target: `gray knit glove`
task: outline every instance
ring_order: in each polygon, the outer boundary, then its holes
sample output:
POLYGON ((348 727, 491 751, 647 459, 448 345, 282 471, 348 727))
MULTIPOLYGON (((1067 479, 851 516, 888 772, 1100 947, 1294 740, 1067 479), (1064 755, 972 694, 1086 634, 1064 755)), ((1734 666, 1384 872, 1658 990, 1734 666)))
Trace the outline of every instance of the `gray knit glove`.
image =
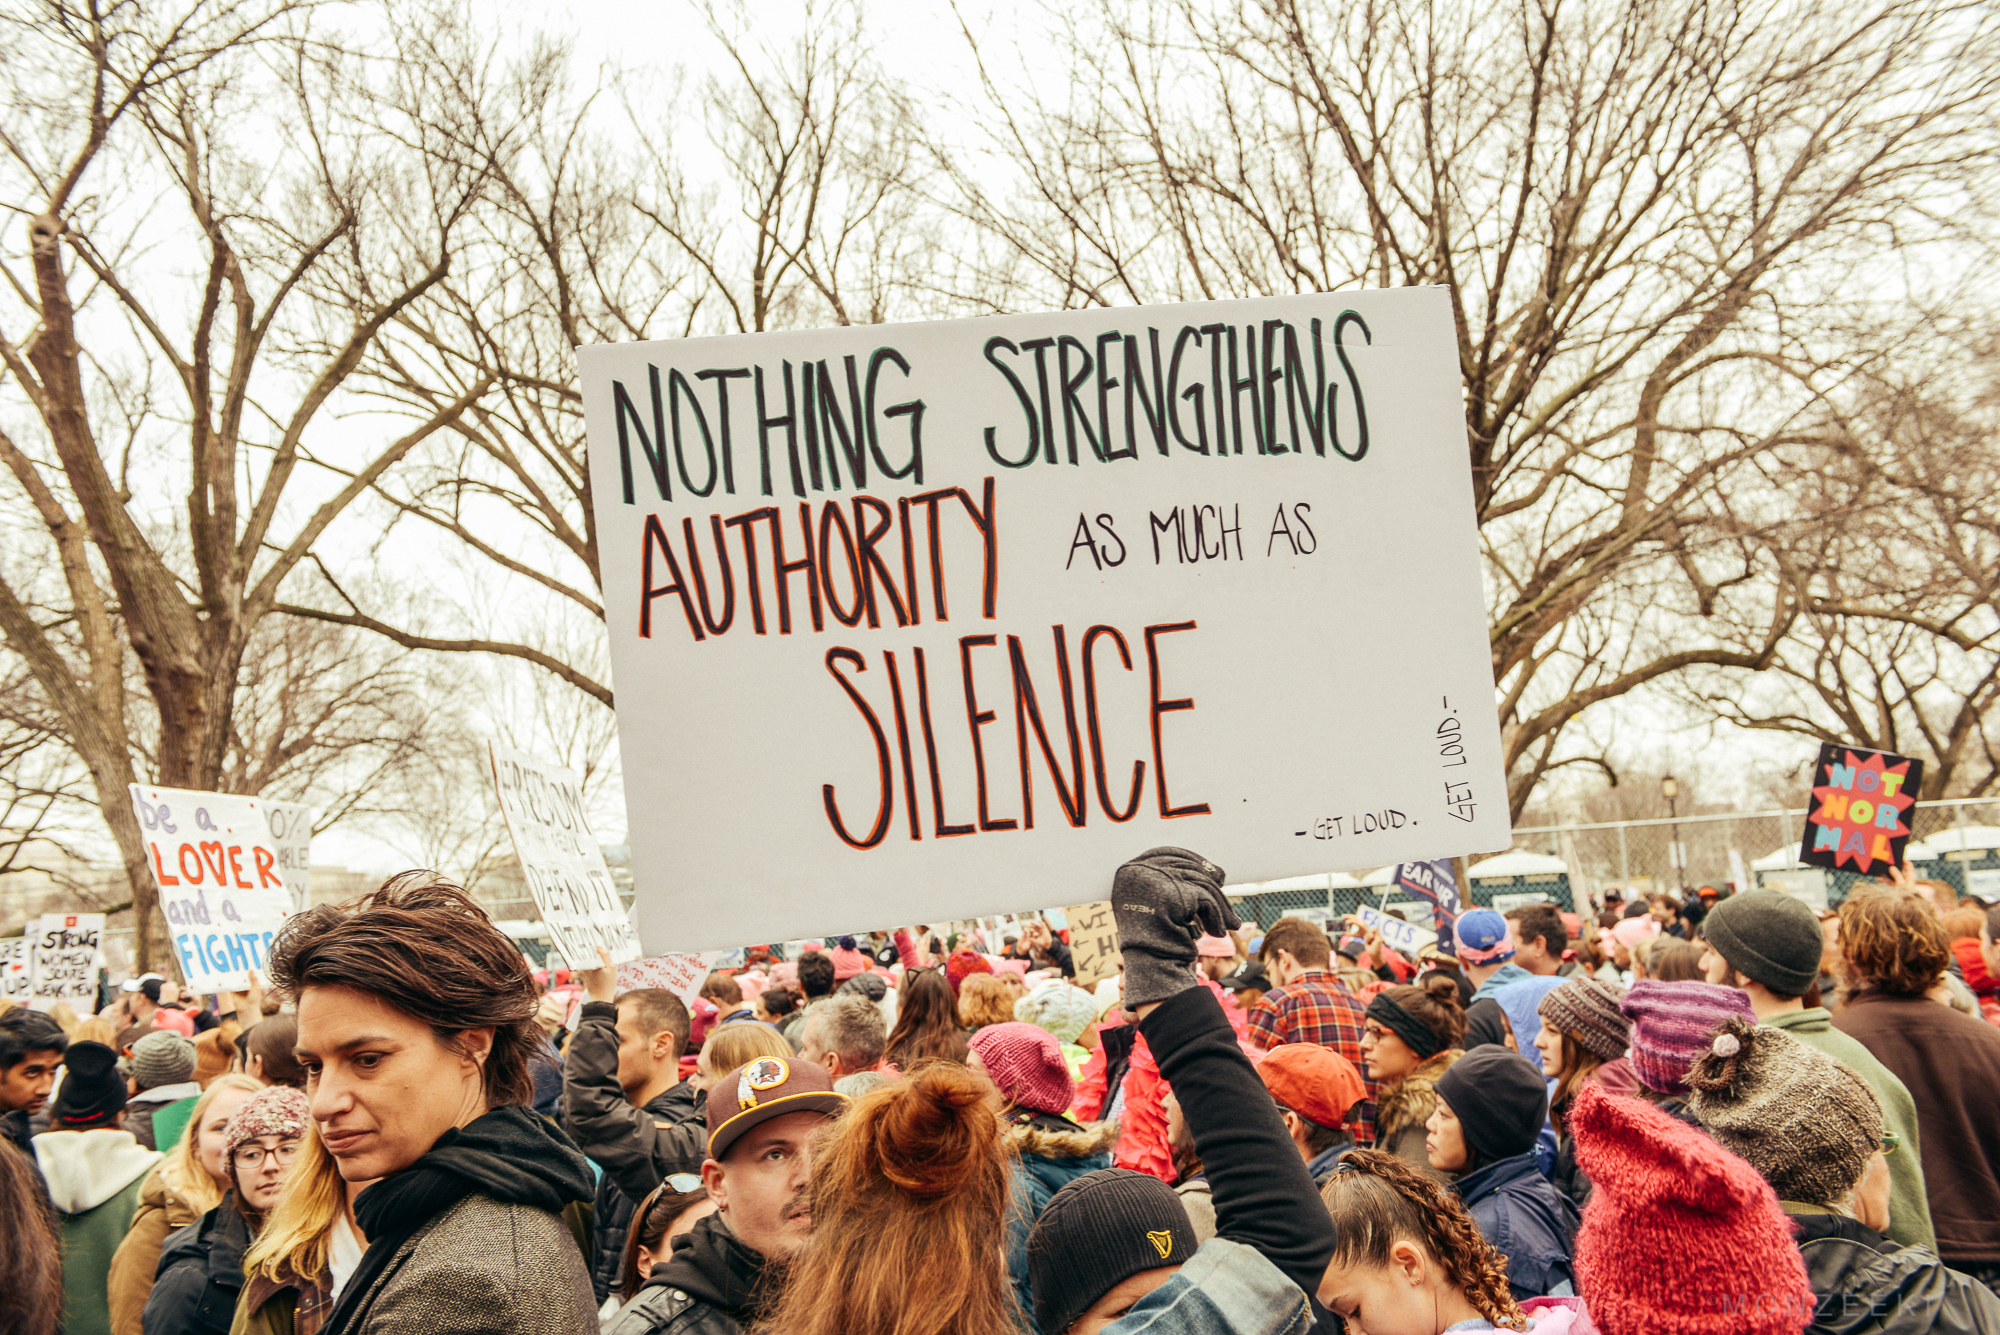
POLYGON ((1168 998, 1195 985, 1196 939, 1202 935, 1219 935, 1241 924, 1222 891, 1223 870, 1198 855, 1178 847, 1153 848, 1118 869, 1110 896, 1124 969, 1124 1005, 1132 1009, 1168 998))

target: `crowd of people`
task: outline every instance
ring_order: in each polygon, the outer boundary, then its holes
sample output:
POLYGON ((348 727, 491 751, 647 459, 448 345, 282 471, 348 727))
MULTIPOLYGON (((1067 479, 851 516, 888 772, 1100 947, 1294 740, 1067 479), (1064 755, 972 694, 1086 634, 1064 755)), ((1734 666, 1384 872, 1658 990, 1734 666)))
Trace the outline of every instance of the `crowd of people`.
POLYGON ((428 873, 404 873, 358 901, 294 915, 248 993, 204 999, 148 974, 89 1017, 11 1007, 0 1020, 0 1335, 558 1335, 1421 1335, 1502 1330, 1615 1335, 2000 1332, 2000 910, 1905 875, 1858 888, 1832 913, 1772 891, 1608 900, 1585 917, 1550 904, 1465 911, 1411 958, 1350 918, 1334 936, 1303 917, 1240 922, 1211 861, 1163 847, 1116 868, 1105 887, 1118 930, 1118 971, 1082 981, 1064 931, 1032 916, 995 938, 914 927, 748 951, 693 996, 619 985, 612 963, 538 969, 463 891, 428 873))

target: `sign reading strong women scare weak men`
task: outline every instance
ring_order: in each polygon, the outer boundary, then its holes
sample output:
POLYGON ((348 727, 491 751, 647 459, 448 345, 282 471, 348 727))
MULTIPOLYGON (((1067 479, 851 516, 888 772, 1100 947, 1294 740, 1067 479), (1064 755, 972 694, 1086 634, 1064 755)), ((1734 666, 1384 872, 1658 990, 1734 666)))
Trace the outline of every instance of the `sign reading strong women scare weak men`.
POLYGON ((248 970, 265 970, 268 949, 293 903, 281 870, 279 851, 266 826, 262 798, 136 785, 130 791, 163 913, 189 989, 202 993, 248 990, 248 970))
POLYGON ((30 957, 31 1005, 44 1011, 64 1002, 86 1013, 95 1009, 98 990, 98 963, 107 915, 102 913, 80 914, 45 914, 29 922, 26 938, 30 957))
POLYGON ((500 803, 527 885, 559 952, 572 969, 598 968, 598 947, 608 950, 615 964, 638 959, 643 952, 587 818, 580 774, 490 742, 491 761, 500 803))
POLYGON ((1102 899, 1117 864, 1162 843, 1198 849, 1239 881, 1505 847, 1509 839, 1452 318, 1443 290, 1412 288, 587 347, 580 354, 642 939, 653 950, 686 950, 1102 899))

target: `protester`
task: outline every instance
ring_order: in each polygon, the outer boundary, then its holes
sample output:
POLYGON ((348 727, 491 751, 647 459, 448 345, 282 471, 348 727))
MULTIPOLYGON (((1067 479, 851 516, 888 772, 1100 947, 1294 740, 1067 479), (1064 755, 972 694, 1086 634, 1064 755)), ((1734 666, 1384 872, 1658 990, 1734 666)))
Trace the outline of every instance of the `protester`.
POLYGON ((1538 976, 1552 976, 1560 972, 1570 937, 1554 904, 1539 903, 1515 907, 1502 915, 1507 925, 1508 940, 1515 948, 1514 963, 1526 972, 1538 976))
POLYGON ((1091 1054, 1084 1041, 1095 1044, 1095 1004, 1092 995, 1060 977, 1043 982, 1014 1004, 1014 1018, 1044 1028, 1058 1040, 1073 1077, 1079 1076, 1091 1054))
POLYGON ((879 1008, 860 995, 839 995, 816 1002, 807 1008, 800 1034, 799 1057, 822 1067, 836 1081, 848 1075, 876 1071, 882 1066, 887 1046, 887 1031, 879 1008))
POLYGON ((1366 1097, 1365 1083, 1353 1064, 1330 1050, 1314 1044, 1287 1044, 1271 1050, 1256 1069, 1278 1108, 1285 1127, 1316 1185, 1333 1173, 1344 1156, 1356 1146, 1343 1128, 1351 1109, 1366 1097))
MULTIPOLYGON (((794 1055, 794 1051, 782 1036, 767 1026, 751 1024, 738 1024, 712 1030, 704 1044, 698 1058, 696 1076, 689 1082, 703 1095, 725 1074, 760 1057, 770 1056, 785 1057, 794 1055)), ((647 1119, 625 1119, 621 1119, 639 1123, 647 1119)), ((573 1111, 568 1116, 575 1121, 576 1115, 573 1111)))
POLYGON ((1619 1008, 1623 990, 1586 977, 1569 980, 1545 996, 1539 1006, 1543 1024, 1536 1041, 1544 1074, 1556 1081, 1550 1096, 1550 1117, 1558 1133, 1558 1149, 1551 1179, 1579 1208, 1587 1201, 1591 1187, 1586 1175, 1578 1171, 1573 1137, 1566 1129, 1567 1114, 1585 1085, 1600 1085, 1611 1093, 1628 1097, 1641 1091, 1629 1060, 1630 1022, 1619 1008))
POLYGON ((753 1003, 753 1015, 758 1021, 782 1030, 797 1020, 797 1000, 791 992, 782 988, 772 987, 760 992, 753 1003))
POLYGON ((1548 1107, 1547 1084, 1531 1062, 1511 1050, 1489 1045, 1470 1051, 1436 1079, 1436 1109, 1426 1126, 1428 1166, 1453 1179, 1451 1186, 1491 1246, 1504 1255, 1509 1288, 1515 1299, 1572 1293, 1571 1255, 1578 1211, 1539 1171, 1536 1148, 1548 1107))
POLYGON ((1576 1239, 1574 1263, 1578 1287, 1591 1321, 1603 1335, 1799 1335, 1815 1304, 1790 1224, 1770 1186, 1746 1163, 1704 1134, 1638 1099, 1616 1097, 1597 1084, 1579 1093, 1569 1121, 1580 1163, 1596 1187, 1576 1239))
POLYGON ((110 1335, 107 1283, 111 1261, 136 1215, 144 1178, 161 1155, 140 1145, 120 1124, 127 1097, 125 1081, 116 1072, 116 1052, 103 1044, 88 1041, 70 1044, 64 1060, 64 1078, 50 1110, 51 1131, 33 1137, 33 1149, 56 1212, 62 1242, 65 1335, 110 1335))
POLYGON ((1171 1184, 1187 1214, 1197 1246, 1215 1236, 1216 1222, 1212 1192, 1201 1164, 1192 1132, 1177 1098, 1170 1089, 1165 1098, 1168 1142, 1172 1154, 1175 1177, 1171 1184))
POLYGON ((1669 982, 1641 979, 1619 1002, 1619 1008, 1630 1024, 1630 1064, 1646 1098, 1673 1116, 1685 1115, 1688 1069, 1727 1021, 1735 1018, 1754 1025, 1757 1021, 1748 995, 1739 989, 1695 981, 1669 982))
MULTIPOLYGON (((8 1143, 0 1143, 0 1259, 0 1331, 10 1335, 58 1335, 62 1328, 64 1293, 61 1242, 42 1181, 31 1159, 8 1143)), ((0 1012, 1 1022, 9 1012, 0 1012)))
POLYGON ((1426 1125, 1436 1108, 1435 1081, 1460 1055, 1465 1042, 1466 1021, 1456 975, 1436 971, 1425 976, 1421 985, 1395 986, 1369 1000, 1362 1044, 1368 1076, 1376 1082, 1378 1099, 1376 1147, 1393 1154, 1421 1172, 1434 1172, 1424 1147, 1426 1125))
MULTIPOLYGON (((736 1335, 764 1313, 779 1275, 792 1271, 810 1233, 818 1204, 805 1190, 813 1178, 815 1143, 826 1122, 846 1106, 822 1068, 797 1059, 766 1057, 722 1075, 706 1108, 706 1158, 700 1165, 701 1178, 717 1210, 675 1240, 670 1257, 655 1266, 634 1297, 604 1327, 604 1335, 652 1335, 672 1329, 676 1335, 736 1335)), ((916 1271, 897 1274, 899 1286, 921 1278, 916 1271)), ((997 1141, 998 1129, 989 1112, 982 1119, 997 1141)), ((992 1250, 998 1219, 984 1244, 992 1250)), ((978 1089, 969 1072, 955 1077, 978 1089)), ((998 1252, 993 1250, 995 1282, 999 1280, 998 1252)), ((832 1305, 844 1313, 850 1310, 844 1302, 832 1305)))
MULTIPOLYGON (((870 963, 869 959, 859 948, 856 938, 850 934, 838 937, 833 948, 828 954, 834 966, 834 978, 836 986, 867 971, 870 963)), ((816 997, 808 997, 808 1004, 816 997)))
POLYGON ((674 1174, 662 1182, 653 1194, 639 1204, 624 1241, 617 1303, 621 1306, 632 1301, 655 1266, 670 1259, 673 1240, 691 1231, 695 1224, 715 1212, 715 1206, 697 1174, 674 1174))
POLYGON ((715 1023, 717 1028, 755 1019, 753 1009, 744 1004, 742 988, 734 978, 719 972, 712 972, 701 988, 700 995, 714 1002, 719 1013, 715 1023))
POLYGON ((311 1135, 311 1113, 306 1095, 285 1085, 268 1086, 247 1100, 231 1119, 226 1129, 223 1156, 231 1182, 227 1193, 197 1222, 168 1237, 162 1250, 156 1279, 141 1316, 144 1335, 228 1335, 245 1280, 244 1254, 278 1196, 303 1138, 311 1135))
POLYGON ((145 1149, 172 1149, 171 1140, 165 1147, 155 1143, 153 1119, 155 1112, 186 1099, 191 1109, 201 1090, 193 1080, 197 1052, 192 1042, 174 1032, 156 1029, 133 1045, 129 1062, 129 1094, 122 1125, 145 1149))
POLYGON ((1221 986, 1231 994, 1240 1010, 1247 1016, 1268 991, 1271 983, 1260 959, 1248 959, 1220 981, 1221 986))
POLYGON ((1178 1196, 1156 1177, 1112 1168, 1081 1177, 1054 1196, 1028 1239, 1034 1321, 1044 1335, 1177 1331, 1198 1335, 1295 1331, 1309 1318, 1305 1293, 1317 1288, 1335 1248, 1332 1221, 1315 1205, 1309 1176, 1213 994, 1194 983, 1195 937, 1235 927, 1218 867, 1182 849, 1154 849, 1120 868, 1110 893, 1125 970, 1125 995, 1168 1083, 1176 1090, 1210 1182, 1217 1218, 1217 1236, 1198 1245, 1178 1196))
POLYGON ((990 1079, 1004 1105, 999 1111, 1012 1182, 1007 1219, 1007 1266, 1023 1313, 1033 1310, 1025 1248, 1031 1227, 1057 1191, 1088 1172, 1111 1167, 1118 1127, 1104 1123, 1076 1124, 1063 1117, 1073 1098, 1073 1082, 1054 1036, 1034 1025, 1013 1021, 980 1029, 970 1040, 970 1064, 990 1079))
POLYGON ((57 1023, 44 1014, 22 1006, 0 1012, 0 1135, 33 1162, 30 1121, 44 1111, 70 1041, 57 1023))
POLYGON ((294 1054, 297 1046, 297 1021, 295 1015, 280 1013, 268 1016, 244 1032, 238 1043, 246 1072, 266 1085, 280 1085, 302 1089, 306 1088, 307 1073, 294 1054))
POLYGON ((797 979, 799 992, 808 1006, 815 1001, 832 995, 841 977, 837 962, 824 951, 812 950, 803 955, 797 963, 797 979))
MULTIPOLYGON (((1403 1335, 1424 1335, 1528 1328, 1528 1323, 1510 1288, 1502 1257, 1485 1237, 1464 1205, 1436 1181, 1381 1150, 1359 1150, 1322 1187, 1322 1200, 1336 1231, 1336 1250, 1316 1289, 1327 1310, 1354 1328, 1403 1335)), ((1565 1310, 1557 1319, 1536 1321, 1533 1329, 1543 1335, 1572 1328, 1572 1315, 1565 1310)))
POLYGON ((1861 890, 1840 906, 1840 939, 1845 970, 1853 986, 1847 1005, 1833 1020, 1834 1027, 1860 1043, 1903 1082, 1916 1105, 1929 1209, 1939 1255, 1950 1265, 2000 1292, 2000 1030, 1928 999, 1951 958, 1944 930, 1930 906, 1917 896, 1901 890, 1861 890))
POLYGON ((968 977, 960 986, 958 1000, 960 1024, 967 1030, 977 1030, 986 1026, 1014 1022, 1014 993, 999 976, 987 974, 968 977))
MULTIPOLYGON (((705 1099, 691 1082, 680 1080, 680 1061, 692 1025, 687 1009, 674 993, 661 989, 616 990, 616 971, 607 952, 600 948, 600 967, 576 971, 586 997, 564 1059, 562 1122, 583 1152, 605 1170, 597 1183, 592 1209, 591 1284, 596 1301, 602 1305, 617 1285, 628 1230, 638 1201, 648 1193, 629 1194, 618 1183, 650 1172, 651 1142, 640 1133, 647 1124, 693 1122, 703 1117, 705 1099)), ((756 1033, 755 1026, 736 1026, 718 1033, 756 1033)))
POLYGON ((898 1013, 896 1023, 887 1040, 886 1060, 901 1071, 910 1071, 926 1061, 947 1061, 963 1064, 967 1054, 966 1037, 959 1021, 956 991, 939 970, 907 971, 898 992, 898 1013))
MULTIPOLYGON (((1275 984, 1250 1011, 1245 1033, 1250 1043, 1268 1050, 1290 1043, 1311 1043, 1330 1049, 1360 1069, 1366 1060, 1361 1044, 1366 1018, 1361 1004, 1327 972, 1333 951, 1326 935, 1318 926, 1302 918, 1282 918, 1265 934, 1259 958, 1275 984)), ((1350 1113, 1351 1127, 1358 1143, 1372 1143, 1376 1135, 1374 1093, 1371 1085, 1367 1098, 1350 1113)))
POLYGON ((2000 1331, 2000 1298, 1969 1277, 1947 1268, 1929 1248, 1901 1247, 1884 1236, 1889 1207, 1888 1158, 1901 1149, 1886 1133, 1880 1108, 1867 1084, 1851 1069, 1783 1032, 1732 1017, 1691 1066, 1692 1107, 1701 1124, 1721 1145, 1744 1158, 1768 1181, 1794 1225, 1817 1304, 1813 1335, 1865 1328, 1885 1333, 2000 1331))
POLYGON ((354 1218, 353 1203, 373 1182, 346 1180, 316 1134, 302 1139, 286 1186, 243 1259, 247 1277, 232 1335, 318 1335, 341 1290, 357 1271, 367 1242, 354 1218))
POLYGON ((1701 963, 1707 982, 1738 987, 1748 996, 1760 1023, 1784 1029, 1798 1040, 1855 1070, 1875 1094, 1890 1132, 1899 1137, 1903 1150, 1890 1163, 1892 1188, 1889 1238, 1908 1246, 1936 1246, 1925 1179, 1926 1156, 1916 1106, 1907 1086, 1863 1044, 1833 1026, 1831 1012, 1822 1006, 1806 1007, 1804 996, 1816 986, 1825 953, 1831 947, 1815 913, 1798 899, 1775 891, 1753 890, 1719 902, 1703 922, 1705 950, 1701 963))
POLYGON ((1474 1001, 1490 997, 1498 988, 1532 975, 1515 961, 1516 950, 1506 918, 1491 909, 1475 908, 1462 912, 1453 925, 1456 957, 1474 988, 1474 1001))
POLYGON ((197 1099, 185 1134, 143 1180, 137 1211, 111 1262, 108 1274, 108 1298, 113 1335, 140 1335, 142 1312, 153 1285, 163 1247, 170 1234, 197 1223, 218 1204, 230 1184, 224 1151, 230 1118, 263 1086, 242 1073, 221 1074, 197 1099))
POLYGON ((1037 918, 1024 922, 1023 929, 1031 959, 1037 968, 1054 968, 1066 979, 1075 979, 1073 953, 1069 945, 1054 934, 1047 922, 1037 918))
POLYGON ((486 1330, 553 1333, 588 1330, 596 1318, 588 1272, 575 1239, 559 1215, 567 1203, 591 1199, 593 1188, 587 1161, 564 1136, 524 1106, 533 1093, 530 1065, 542 1042, 533 1025, 538 996, 522 954, 462 890, 424 873, 406 873, 352 904, 314 907, 289 917, 269 956, 272 984, 296 1005, 299 1055, 312 1080, 312 1111, 324 1142, 347 1180, 379 1179, 355 1201, 357 1221, 371 1244, 322 1329, 328 1334, 486 1330))

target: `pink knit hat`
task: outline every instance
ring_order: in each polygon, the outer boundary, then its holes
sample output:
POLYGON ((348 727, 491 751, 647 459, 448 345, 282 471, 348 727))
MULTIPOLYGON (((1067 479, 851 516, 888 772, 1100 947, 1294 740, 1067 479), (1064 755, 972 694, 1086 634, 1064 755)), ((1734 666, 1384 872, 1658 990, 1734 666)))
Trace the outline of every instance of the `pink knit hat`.
POLYGON ((1631 1020, 1630 1042, 1633 1070, 1645 1087, 1661 1094, 1684 1096, 1690 1091, 1685 1080, 1691 1065, 1706 1049, 1728 1018, 1737 1017, 1752 1025, 1758 1023, 1748 995, 1737 988, 1692 981, 1668 982, 1639 979, 1620 1003, 1621 1012, 1631 1020))
POLYGON ((1233 958, 1236 953, 1235 943, 1226 935, 1203 935, 1196 940, 1197 956, 1215 958, 1233 958))
POLYGON ((1577 1288, 1603 1335, 1797 1335, 1810 1321, 1816 1304, 1790 1224, 1769 1184, 1755 1169, 1698 1130, 1639 1100, 1611 1096, 1595 1083, 1581 1091, 1568 1118, 1579 1164, 1595 1186, 1574 1245, 1577 1288))
POLYGON ((1014 1021, 982 1027, 970 1038, 970 1045, 1000 1092, 1013 1105, 1059 1116, 1068 1109, 1074 1094, 1073 1081, 1054 1035, 1037 1025, 1014 1021))
POLYGON ((307 1135, 312 1120, 309 1101, 303 1091, 287 1086, 269 1086, 259 1091, 241 1106, 227 1124, 224 1135, 225 1161, 230 1160, 239 1146, 250 1139, 264 1135, 297 1138, 307 1135))

